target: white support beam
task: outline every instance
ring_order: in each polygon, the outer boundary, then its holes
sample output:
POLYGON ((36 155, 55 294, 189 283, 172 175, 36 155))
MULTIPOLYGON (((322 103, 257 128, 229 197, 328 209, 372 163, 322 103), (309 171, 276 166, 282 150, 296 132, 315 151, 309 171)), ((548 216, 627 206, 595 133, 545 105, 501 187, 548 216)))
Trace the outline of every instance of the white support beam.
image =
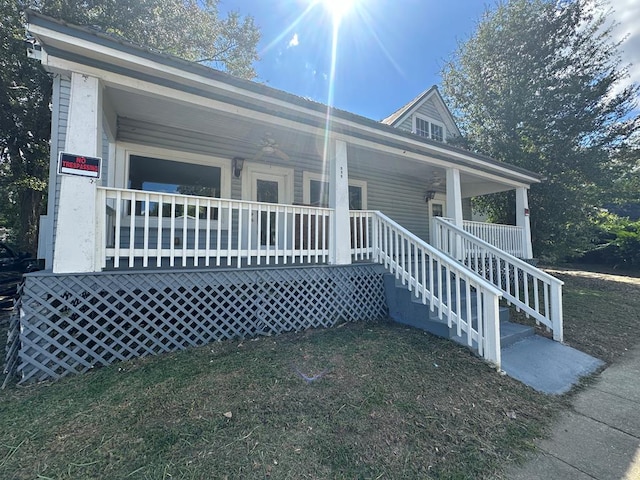
POLYGON ((516 189, 516 225, 522 228, 523 236, 523 244, 525 259, 529 259, 533 258, 532 243, 529 210, 527 189, 523 187, 516 189))
POLYGON ((331 227, 331 237, 329 263, 337 265, 346 265, 351 264, 351 238, 349 210, 349 197, 347 149, 346 142, 339 140, 335 140, 335 148, 330 155, 330 180, 329 193, 330 197, 329 202, 330 208, 334 209, 333 220, 331 227))
MULTIPOLYGON (((53 273, 89 272, 98 270, 102 260, 96 258, 97 243, 96 226, 96 187, 97 179, 79 176, 61 175, 53 261, 53 273)), ((73 72, 71 79, 71 88, 65 147, 67 153, 94 157, 101 156, 102 130, 102 109, 101 86, 98 79, 73 72)))
POLYGON ((446 199, 447 217, 453 220, 456 226, 463 228, 463 221, 462 198, 460 176, 460 170, 453 168, 448 168, 446 171, 446 199))
MULTIPOLYGON (((447 168, 446 173, 446 201, 447 217, 454 221, 455 225, 462 229, 463 225, 462 194, 461 190, 460 171, 459 169, 451 168, 447 168)), ((456 242, 454 247, 453 256, 459 260, 462 260, 462 240, 460 236, 456 236, 456 242)))

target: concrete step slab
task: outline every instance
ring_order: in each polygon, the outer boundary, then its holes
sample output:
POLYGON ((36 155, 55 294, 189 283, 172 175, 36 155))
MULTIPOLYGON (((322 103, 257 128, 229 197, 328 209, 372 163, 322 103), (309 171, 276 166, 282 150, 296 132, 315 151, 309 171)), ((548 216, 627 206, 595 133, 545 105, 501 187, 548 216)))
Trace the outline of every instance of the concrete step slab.
POLYGON ((564 394, 584 376, 592 373, 605 364, 602 361, 568 346, 543 337, 533 335, 502 349, 502 369, 510 376, 539 391, 549 394, 564 394))

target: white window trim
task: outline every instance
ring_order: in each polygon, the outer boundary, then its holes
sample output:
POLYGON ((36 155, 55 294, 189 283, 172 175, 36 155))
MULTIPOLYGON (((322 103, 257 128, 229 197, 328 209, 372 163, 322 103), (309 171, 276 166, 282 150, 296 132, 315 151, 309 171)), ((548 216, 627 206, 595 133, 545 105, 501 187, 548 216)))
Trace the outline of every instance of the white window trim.
MULTIPOLYGON (((310 182, 311 180, 330 183, 328 176, 313 172, 303 171, 303 203, 307 205, 310 203, 310 182)), ((348 185, 361 188, 362 194, 362 210, 367 210, 367 183, 366 181, 349 178, 348 185)))
MULTIPOLYGON (((417 134, 416 119, 419 118, 424 121, 441 127, 443 131, 443 142, 446 142, 447 136, 447 130, 445 124, 432 118, 418 113, 414 113, 412 117, 412 133, 417 134)), ((429 125, 429 137, 422 137, 432 139, 431 134, 431 125, 429 125)))
POLYGON ((260 176, 261 174, 268 175, 280 176, 284 177, 284 188, 282 204, 293 204, 294 176, 294 169, 290 168, 275 166, 264 163, 245 162, 242 174, 242 200, 252 201, 253 194, 252 175, 260 176))
POLYGON ((220 197, 228 200, 231 196, 231 160, 200 154, 156 147, 118 142, 116 145, 116 159, 115 186, 121 188, 127 188, 129 177, 130 155, 155 158, 182 163, 186 163, 216 167, 220 168, 221 180, 221 187, 220 197))

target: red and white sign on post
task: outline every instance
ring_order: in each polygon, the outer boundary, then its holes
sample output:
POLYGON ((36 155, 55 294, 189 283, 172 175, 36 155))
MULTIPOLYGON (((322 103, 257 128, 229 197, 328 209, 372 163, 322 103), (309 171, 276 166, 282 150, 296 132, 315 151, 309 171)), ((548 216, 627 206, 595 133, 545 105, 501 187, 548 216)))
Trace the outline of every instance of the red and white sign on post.
POLYGON ((84 156, 61 152, 59 158, 58 169, 58 173, 62 174, 89 177, 94 178, 100 178, 101 164, 101 158, 84 156))

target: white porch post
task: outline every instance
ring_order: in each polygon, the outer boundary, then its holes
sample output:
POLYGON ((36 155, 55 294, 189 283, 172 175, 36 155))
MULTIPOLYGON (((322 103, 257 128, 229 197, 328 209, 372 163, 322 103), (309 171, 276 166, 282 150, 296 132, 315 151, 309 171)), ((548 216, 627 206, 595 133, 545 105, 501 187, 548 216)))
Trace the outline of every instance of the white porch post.
POLYGON ((522 228, 524 256, 525 259, 533 259, 532 244, 529 211, 527 189, 524 187, 520 187, 516 189, 516 225, 522 228))
MULTIPOLYGON (((96 258, 97 237, 96 230, 96 189, 97 179, 77 176, 60 175, 60 189, 57 216, 53 263, 53 273, 89 272, 97 270, 97 264, 102 262, 96 258)), ((102 103, 100 81, 96 78, 72 72, 70 100, 65 147, 65 152, 93 157, 100 156, 102 136, 102 103)))
POLYGON ((335 150, 331 152, 330 159, 330 169, 329 204, 330 208, 334 209, 333 220, 331 227, 331 237, 329 263, 337 265, 346 265, 351 264, 351 229, 349 213, 348 163, 347 160, 347 143, 338 139, 335 143, 335 150))
POLYGON ((460 173, 458 169, 449 168, 446 172, 446 195, 447 217, 453 220, 456 226, 463 228, 462 198, 461 194, 460 173))
MULTIPOLYGON (((462 229, 463 225, 462 198, 461 192, 460 173, 459 169, 449 168, 446 171, 446 199, 447 217, 451 219, 455 225, 462 229)), ((453 253, 455 258, 461 261, 463 257, 462 246, 462 240, 460 236, 456 235, 455 249, 453 253)))

